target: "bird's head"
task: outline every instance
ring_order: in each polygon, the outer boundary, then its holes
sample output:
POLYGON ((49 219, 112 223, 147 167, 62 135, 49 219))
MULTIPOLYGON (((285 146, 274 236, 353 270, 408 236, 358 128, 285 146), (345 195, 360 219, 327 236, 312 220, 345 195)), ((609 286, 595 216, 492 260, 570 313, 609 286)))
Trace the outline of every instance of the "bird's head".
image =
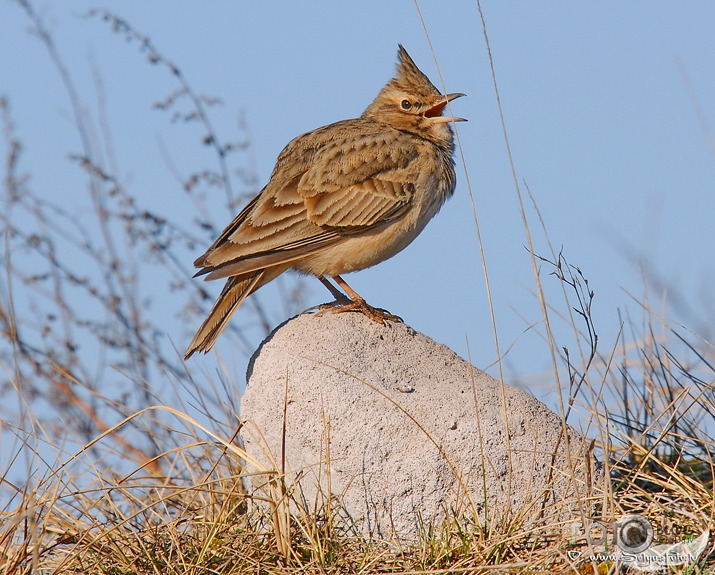
POLYGON ((458 93, 442 95, 424 73, 420 71, 403 46, 399 44, 397 72, 394 77, 389 81, 362 115, 362 117, 385 123, 399 130, 415 134, 445 148, 453 147, 453 135, 448 123, 458 121, 467 121, 462 118, 443 116, 442 113, 448 102, 466 94, 458 93))

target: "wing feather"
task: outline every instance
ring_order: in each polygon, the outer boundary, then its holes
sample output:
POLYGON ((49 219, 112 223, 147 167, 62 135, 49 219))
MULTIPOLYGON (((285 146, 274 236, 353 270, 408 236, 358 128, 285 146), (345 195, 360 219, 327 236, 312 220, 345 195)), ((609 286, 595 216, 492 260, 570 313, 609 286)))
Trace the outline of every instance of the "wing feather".
POLYGON ((419 173, 414 161, 418 152, 414 143, 402 133, 389 133, 368 134, 343 141, 328 147, 298 182, 297 193, 304 198, 308 220, 320 226, 344 228, 349 232, 351 227, 363 228, 383 224, 404 213, 402 208, 408 205, 414 193, 413 182, 419 173))
POLYGON ((414 160, 418 153, 417 146, 402 132, 392 133, 383 125, 367 126, 356 120, 348 120, 307 134, 292 141, 280 155, 269 183, 236 217, 204 255, 196 260, 195 265, 202 269, 196 274, 211 279, 252 273, 264 268, 288 263, 327 248, 346 236, 365 233, 404 216, 408 211, 419 171, 414 160))

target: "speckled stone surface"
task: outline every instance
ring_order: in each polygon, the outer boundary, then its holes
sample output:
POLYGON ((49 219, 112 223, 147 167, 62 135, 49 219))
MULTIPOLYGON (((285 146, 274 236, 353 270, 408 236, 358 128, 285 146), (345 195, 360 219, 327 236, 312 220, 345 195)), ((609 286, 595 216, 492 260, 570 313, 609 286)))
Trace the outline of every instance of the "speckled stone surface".
POLYGON ((459 509, 469 514, 499 516, 511 511, 518 512, 534 502, 531 513, 557 502, 574 499, 574 485, 581 496, 591 491, 592 476, 580 437, 570 428, 567 442, 560 418, 527 392, 504 385, 469 364, 449 349, 404 324, 379 325, 358 313, 300 315, 277 328, 258 349, 249 365, 247 390, 242 400, 243 438, 248 452, 265 466, 279 468, 284 458, 287 481, 309 509, 323 502, 329 489, 360 532, 377 537, 412 536, 424 525, 441 521, 447 510, 459 509), (571 457, 563 457, 568 443, 571 457), (285 423, 285 454, 282 449, 285 423))

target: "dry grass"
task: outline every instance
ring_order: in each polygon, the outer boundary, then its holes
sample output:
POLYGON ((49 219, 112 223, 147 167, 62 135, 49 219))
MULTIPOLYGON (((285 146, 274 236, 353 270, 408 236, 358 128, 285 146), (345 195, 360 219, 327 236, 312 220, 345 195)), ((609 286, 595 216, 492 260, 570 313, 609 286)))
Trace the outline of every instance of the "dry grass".
MULTIPOLYGON (((236 439, 241 424, 235 419, 233 431, 221 436, 185 414, 164 406, 137 412, 70 456, 54 446, 55 460, 44 461, 38 435, 29 436, 18 451, 36 453, 27 465, 34 471, 30 480, 14 489, 15 494, 0 516, 0 564, 5 574, 42 572, 106 574, 195 573, 508 573, 587 573, 626 572, 623 567, 606 562, 570 561, 567 551, 597 552, 588 546, 581 525, 552 523, 550 518, 525 530, 518 520, 520 510, 511 510, 506 520, 498 516, 475 518, 456 510, 443 525, 425 526, 416 541, 376 541, 363 538, 339 512, 336 498, 307 509, 275 470, 263 470, 244 453, 236 439), (122 476, 97 467, 94 462, 118 458, 113 437, 131 425, 144 430, 163 451, 122 476), (248 479, 263 486, 249 493, 248 479), (254 471, 249 478, 244 468, 247 460, 254 471)), ((686 371, 668 352, 667 342, 652 340, 631 348, 631 356, 641 358, 640 364, 626 357, 611 357, 606 372, 594 369, 584 384, 598 391, 595 405, 587 405, 581 396, 573 404, 589 410, 593 426, 605 433, 595 444, 609 475, 590 503, 591 516, 604 524, 630 512, 647 516, 655 527, 656 543, 679 541, 715 528, 713 441, 701 424, 713 420, 713 388, 705 382, 705 349, 698 352, 702 362, 686 371), (621 408, 618 412, 604 409, 606 401, 621 408), (651 354, 659 350, 658 363, 651 354)), ((675 573, 715 572, 715 563, 705 552, 697 563, 674 568, 675 573)))

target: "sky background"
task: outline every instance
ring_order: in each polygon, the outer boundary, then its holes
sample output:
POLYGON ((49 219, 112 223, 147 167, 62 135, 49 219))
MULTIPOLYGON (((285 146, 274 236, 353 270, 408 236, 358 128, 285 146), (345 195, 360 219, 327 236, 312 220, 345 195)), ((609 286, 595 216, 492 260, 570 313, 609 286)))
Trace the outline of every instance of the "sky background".
MULTIPOLYGON (((468 174, 486 257, 501 348, 505 355, 506 379, 524 385, 553 406, 548 357, 520 213, 498 113, 480 18, 474 1, 423 1, 419 4, 444 83, 440 80, 416 6, 409 1, 317 2, 196 2, 180 1, 64 2, 47 0, 36 4, 73 79, 88 116, 106 121, 119 171, 128 189, 154 211, 170 209, 175 220, 192 221, 192 209, 169 165, 183 176, 211 160, 210 152, 197 143, 202 133, 195 127, 174 123, 151 107, 177 87, 168 73, 148 65, 140 53, 98 20, 82 17, 88 8, 108 8, 150 37, 162 54, 179 66, 195 91, 220 98, 224 106, 209 109, 212 123, 222 140, 241 140, 247 133, 238 126, 241 118, 251 136, 250 162, 260 186, 264 184, 282 147, 295 136, 325 124, 359 115, 393 73, 398 42, 440 89, 469 95, 453 103, 453 113, 470 120, 457 126, 464 161, 457 155, 457 192, 416 241, 392 260, 345 278, 367 301, 403 317, 407 323, 485 369, 495 361, 495 351, 467 181, 468 174)), ((666 3, 639 1, 601 3, 494 1, 482 2, 516 174, 525 197, 527 184, 537 203, 553 246, 583 271, 595 293, 593 313, 604 353, 615 344, 620 318, 629 314, 639 322, 642 313, 629 294, 641 298, 648 284, 652 307, 708 338, 714 314, 713 279, 715 142, 710 128, 715 118, 715 3, 706 2, 666 3)), ((9 100, 17 136, 23 143, 22 168, 31 174, 31 186, 82 215, 88 213, 84 176, 66 158, 80 149, 67 95, 43 45, 30 33, 27 17, 13 0, 1 0, 0 11, 0 94, 9 100)), ((189 325, 178 319, 178 303, 169 296, 154 303, 166 324, 166 337, 183 351, 200 319, 189 325)), ((284 319, 278 286, 267 286, 265 296, 276 325, 284 319)), ((243 378, 246 361, 220 342, 218 348, 234 374, 243 378)), ((544 267, 542 277, 551 302, 563 313, 558 283, 544 267)), ((536 218, 529 211, 536 253, 551 256, 536 218)), ((193 358, 187 368, 208 374, 215 370, 216 356, 193 358)), ((226 224, 232 219, 220 197, 207 200, 218 223, 226 224)), ((307 299, 309 306, 330 299, 322 286, 313 279, 307 299)), ((558 345, 573 346, 571 333, 557 326, 558 345)), ((186 255, 188 264, 211 242, 186 255)), ((144 281, 149 293, 157 280, 148 276, 144 281)))

